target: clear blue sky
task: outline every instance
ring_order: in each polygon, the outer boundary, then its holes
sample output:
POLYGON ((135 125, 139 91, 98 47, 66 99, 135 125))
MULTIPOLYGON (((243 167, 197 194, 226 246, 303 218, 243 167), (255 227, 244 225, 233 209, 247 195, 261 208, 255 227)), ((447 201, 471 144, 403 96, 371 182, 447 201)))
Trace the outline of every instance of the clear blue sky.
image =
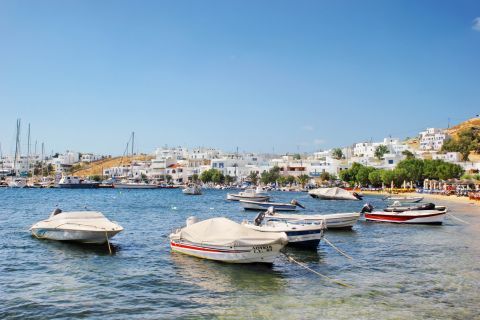
POLYGON ((261 152, 313 151, 391 135, 400 137, 411 136, 426 127, 447 127, 448 118, 455 123, 480 113, 480 18, 480 1, 277 1, 86 1, 42 1, 2 0, 0 4, 0 139, 4 153, 13 151, 16 117, 22 118, 25 132, 27 122, 31 122, 33 139, 46 142, 47 150, 63 151, 69 149, 102 153, 121 154, 131 131, 137 132, 138 151, 147 152, 160 145, 210 146, 261 152))

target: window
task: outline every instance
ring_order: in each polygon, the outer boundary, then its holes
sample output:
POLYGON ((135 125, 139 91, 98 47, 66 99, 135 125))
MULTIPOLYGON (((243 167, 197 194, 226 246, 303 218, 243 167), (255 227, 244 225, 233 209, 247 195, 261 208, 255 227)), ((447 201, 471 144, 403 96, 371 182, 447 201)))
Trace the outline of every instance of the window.
POLYGON ((388 160, 388 164, 393 164, 395 162, 392 160, 388 160))

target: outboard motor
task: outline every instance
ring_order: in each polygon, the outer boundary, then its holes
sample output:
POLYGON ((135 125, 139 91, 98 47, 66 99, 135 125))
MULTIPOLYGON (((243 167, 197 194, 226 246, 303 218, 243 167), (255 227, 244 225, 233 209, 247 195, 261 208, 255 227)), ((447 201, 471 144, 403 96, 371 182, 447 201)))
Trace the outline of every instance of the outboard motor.
POLYGON ((361 213, 369 213, 373 212, 374 207, 369 203, 366 203, 363 207, 361 211, 361 213))
POLYGON ((187 218, 186 222, 186 226, 190 226, 198 222, 199 221, 197 217, 193 216, 189 216, 191 217, 187 218))
POLYGON ((435 208, 435 204, 431 203, 428 203, 421 205, 414 209, 419 210, 434 210, 435 208))
POLYGON ((306 208, 295 199, 294 198, 291 202, 291 204, 295 205, 303 209, 304 209, 306 208))
POLYGON ((254 220, 254 221, 255 226, 260 226, 260 225, 263 221, 266 213, 264 212, 260 212, 254 220))

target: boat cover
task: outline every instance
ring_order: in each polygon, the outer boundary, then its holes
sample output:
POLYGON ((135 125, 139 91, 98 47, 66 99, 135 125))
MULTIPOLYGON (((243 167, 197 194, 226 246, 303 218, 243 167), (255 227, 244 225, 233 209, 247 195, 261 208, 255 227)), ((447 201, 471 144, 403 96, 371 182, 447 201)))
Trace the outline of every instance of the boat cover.
POLYGON ((266 233, 250 229, 226 218, 220 217, 205 220, 195 223, 182 229, 181 230, 179 235, 181 239, 196 243, 207 244, 221 246, 230 246, 232 245, 239 246, 264 245, 277 244, 275 243, 286 244, 288 241, 285 233, 266 233))
POLYGON ((318 188, 310 191, 309 193, 318 197, 323 198, 333 199, 346 200, 360 200, 348 191, 341 188, 335 187, 332 188, 318 188))
POLYGON ((107 231, 118 230, 123 230, 123 228, 117 224, 114 223, 105 217, 102 213, 94 211, 76 211, 72 212, 62 212, 52 216, 35 224, 32 228, 59 229, 90 231, 94 231, 103 230, 107 231))

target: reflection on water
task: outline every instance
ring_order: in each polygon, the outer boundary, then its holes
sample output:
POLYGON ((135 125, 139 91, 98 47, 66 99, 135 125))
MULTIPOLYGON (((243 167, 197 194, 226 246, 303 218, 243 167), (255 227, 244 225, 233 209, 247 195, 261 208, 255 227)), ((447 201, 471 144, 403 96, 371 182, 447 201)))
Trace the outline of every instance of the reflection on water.
MULTIPOLYGON (((342 280, 354 287, 346 289, 330 282, 291 262, 281 254, 273 266, 255 265, 233 265, 198 259, 169 251, 168 235, 173 229, 184 225, 187 217, 194 215, 202 219, 218 216, 225 216, 237 221, 254 218, 255 214, 243 211, 238 203, 225 201, 226 191, 208 190, 200 197, 184 197, 179 190, 22 190, 2 189, 0 193, 0 258, 0 318, 27 319, 64 318, 129 318, 152 319, 164 318, 303 319, 357 319, 451 318, 466 319, 478 317, 480 301, 480 228, 478 207, 451 206, 450 211, 469 223, 464 225, 448 218, 444 226, 412 226, 359 222, 352 231, 326 231, 326 238, 354 259, 349 260, 322 241, 317 251, 302 250, 286 247, 286 253, 316 271, 335 279, 342 280), (45 219, 57 204, 65 211, 86 207, 100 211, 124 227, 124 231, 110 241, 115 254, 110 255, 106 245, 85 245, 34 239, 27 229, 37 221, 45 219)), ((363 202, 322 201, 313 199, 304 193, 273 193, 273 201, 289 202, 293 197, 306 206, 305 214, 360 211, 363 202)), ((382 208, 383 203, 380 197, 367 197, 365 201, 382 208)))

